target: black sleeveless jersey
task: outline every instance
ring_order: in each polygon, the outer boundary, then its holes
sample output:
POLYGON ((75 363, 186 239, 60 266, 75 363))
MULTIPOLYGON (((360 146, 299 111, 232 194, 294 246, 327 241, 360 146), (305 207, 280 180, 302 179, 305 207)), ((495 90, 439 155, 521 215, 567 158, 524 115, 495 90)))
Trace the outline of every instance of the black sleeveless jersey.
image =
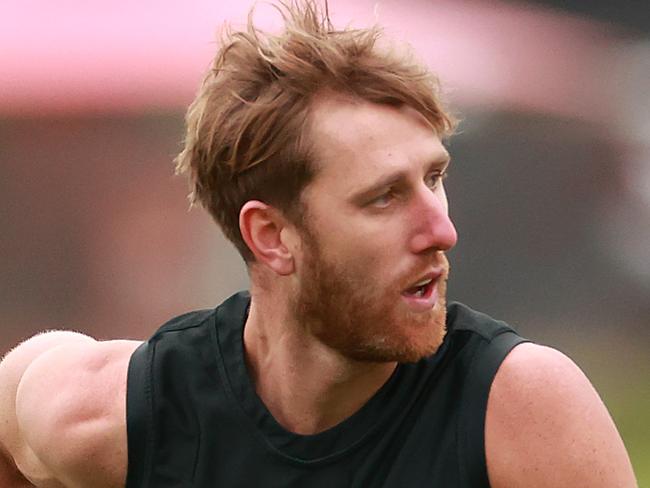
POLYGON ((251 296, 244 291, 228 299, 216 309, 189 313, 169 321, 135 351, 129 364, 127 396, 128 462, 127 488, 211 488, 286 487, 328 488, 489 487, 483 440, 488 393, 496 371, 509 351, 524 340, 505 324, 457 303, 448 305, 447 334, 437 353, 416 363, 400 364, 380 390, 357 412, 333 428, 314 435, 298 435, 285 430, 274 419, 255 392, 244 361, 243 332, 251 296))

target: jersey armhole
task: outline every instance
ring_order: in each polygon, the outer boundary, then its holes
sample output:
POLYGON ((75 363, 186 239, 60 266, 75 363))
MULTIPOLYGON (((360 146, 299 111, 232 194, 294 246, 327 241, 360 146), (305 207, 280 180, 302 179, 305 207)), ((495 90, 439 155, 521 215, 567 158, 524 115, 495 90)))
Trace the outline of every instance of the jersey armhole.
POLYGON ((522 343, 530 341, 519 336, 512 330, 507 330, 500 333, 489 341, 484 340, 472 359, 467 372, 458 421, 457 428, 460 470, 460 475, 463 480, 463 486, 480 487, 489 487, 485 447, 485 425, 489 392, 497 371, 505 358, 514 347, 522 343))
POLYGON ((130 359, 128 369, 126 403, 126 413, 128 460, 126 488, 145 488, 149 486, 154 437, 153 428, 153 400, 151 369, 154 348, 148 342, 144 342, 135 350, 130 359))

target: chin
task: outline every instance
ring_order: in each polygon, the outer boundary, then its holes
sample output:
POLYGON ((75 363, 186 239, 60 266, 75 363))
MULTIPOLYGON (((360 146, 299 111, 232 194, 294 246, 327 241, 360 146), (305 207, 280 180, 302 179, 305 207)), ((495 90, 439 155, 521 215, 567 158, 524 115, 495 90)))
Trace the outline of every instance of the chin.
POLYGON ((357 361, 382 363, 387 362, 413 363, 435 354, 443 342, 446 334, 446 308, 438 304, 434 310, 426 314, 421 313, 415 314, 411 311, 405 316, 395 319, 386 321, 386 327, 383 332, 375 328, 374 335, 363 338, 359 337, 350 337, 347 345, 338 349, 346 356, 357 361), (356 347, 352 345, 352 340, 356 340, 356 347))

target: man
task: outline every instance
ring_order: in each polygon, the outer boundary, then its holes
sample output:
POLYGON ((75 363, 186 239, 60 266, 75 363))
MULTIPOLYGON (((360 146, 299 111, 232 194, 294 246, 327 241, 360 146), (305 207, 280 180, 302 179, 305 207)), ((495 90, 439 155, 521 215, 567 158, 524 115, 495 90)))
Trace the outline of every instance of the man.
POLYGON ((96 340, 73 332, 49 332, 26 341, 6 356, 0 367, 0 431, 3 486, 71 487, 374 487, 437 486, 444 487, 634 487, 636 483, 623 443, 600 399, 580 370, 560 352, 526 342, 506 325, 459 304, 446 305, 445 290, 449 267, 444 253, 456 244, 456 231, 449 217, 443 182, 450 160, 441 138, 450 134, 455 124, 439 103, 436 80, 411 60, 378 47, 378 29, 336 31, 314 3, 281 5, 286 24, 284 34, 266 37, 250 24, 247 31, 228 35, 189 113, 185 148, 178 159, 178 170, 190 173, 194 198, 206 207, 243 256, 251 278, 251 291, 233 296, 215 310, 195 312, 171 320, 147 342, 96 340))

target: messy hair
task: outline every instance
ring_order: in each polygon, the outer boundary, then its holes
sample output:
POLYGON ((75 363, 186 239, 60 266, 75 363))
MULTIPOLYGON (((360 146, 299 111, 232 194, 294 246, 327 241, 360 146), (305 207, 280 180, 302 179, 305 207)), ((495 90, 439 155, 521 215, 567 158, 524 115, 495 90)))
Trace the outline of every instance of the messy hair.
POLYGON ((248 264, 255 259, 243 239, 239 227, 239 211, 248 200, 260 200, 278 209, 294 224, 302 225, 303 211, 300 194, 315 175, 318 162, 309 142, 310 105, 317 94, 328 91, 365 101, 396 106, 406 105, 420 112, 440 137, 449 135, 455 127, 455 119, 441 106, 438 80, 425 67, 404 54, 381 47, 382 29, 376 25, 369 28, 336 30, 330 21, 326 3, 324 11, 315 0, 280 0, 274 6, 284 19, 284 30, 278 34, 265 33, 253 24, 253 8, 249 13, 246 30, 233 32, 231 28, 224 29, 220 46, 211 67, 186 115, 186 132, 184 148, 176 159, 177 173, 187 173, 190 181, 192 203, 201 202, 248 264))

